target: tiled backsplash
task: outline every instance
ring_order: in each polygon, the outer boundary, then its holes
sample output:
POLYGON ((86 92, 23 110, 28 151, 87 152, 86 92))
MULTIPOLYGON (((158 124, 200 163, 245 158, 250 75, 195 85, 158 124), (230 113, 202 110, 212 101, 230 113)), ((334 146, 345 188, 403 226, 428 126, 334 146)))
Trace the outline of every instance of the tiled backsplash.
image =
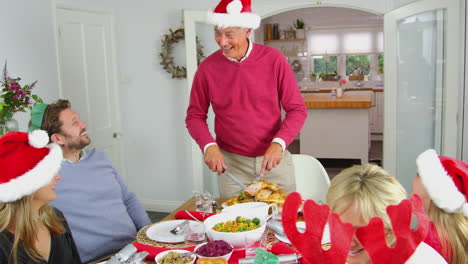
MULTIPOLYGON (((298 85, 301 90, 320 89, 325 89, 336 88, 340 86, 338 82, 332 81, 310 81, 309 77, 302 80, 303 81, 298 81, 298 85)), ((384 82, 382 81, 361 81, 361 87, 373 88, 377 88, 382 89, 383 87, 384 82)), ((342 87, 346 88, 354 88, 359 86, 355 85, 359 82, 357 81, 349 81, 342 87)))

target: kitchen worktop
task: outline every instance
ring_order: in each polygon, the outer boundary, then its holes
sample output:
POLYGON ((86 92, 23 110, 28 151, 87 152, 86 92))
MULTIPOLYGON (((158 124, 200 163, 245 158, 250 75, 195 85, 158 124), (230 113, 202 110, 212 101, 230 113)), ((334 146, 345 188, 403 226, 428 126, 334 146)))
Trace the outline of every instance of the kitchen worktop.
MULTIPOLYGON (((385 90, 382 88, 378 88, 364 87, 361 87, 357 88, 344 88, 344 91, 367 91, 379 92, 383 92, 385 90)), ((302 95, 303 94, 314 93, 330 93, 332 89, 330 88, 320 88, 318 89, 311 89, 301 90, 302 95)))
POLYGON ((328 93, 318 93, 307 95, 303 97, 306 107, 310 109, 339 108, 372 108, 372 97, 371 93, 364 93, 354 94, 349 92, 345 92, 341 98, 334 98, 328 93))

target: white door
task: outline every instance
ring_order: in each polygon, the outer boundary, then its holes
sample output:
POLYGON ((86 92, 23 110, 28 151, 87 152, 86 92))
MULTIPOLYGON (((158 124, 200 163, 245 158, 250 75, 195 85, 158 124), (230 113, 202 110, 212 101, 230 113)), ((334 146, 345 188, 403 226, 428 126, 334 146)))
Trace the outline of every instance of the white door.
MULTIPOLYGON (((205 23, 206 11, 196 11, 184 10, 184 18, 185 40, 186 52, 187 74, 187 98, 189 96, 192 84, 193 78, 198 66, 197 62, 196 45, 196 39, 197 37, 203 47, 203 52, 205 57, 209 56, 215 51, 219 49, 214 39, 214 30, 213 26, 205 23)), ((219 192, 217 184, 217 175, 209 170, 203 160, 203 154, 196 142, 192 138, 192 169, 193 173, 192 177, 193 183, 193 190, 197 190, 200 191, 205 190, 209 191, 219 198, 219 192)), ((210 108, 207 120, 208 126, 213 136, 215 136, 214 129, 214 114, 211 107, 210 108)), ((185 107, 189 106, 187 100, 187 104, 185 107)))
POLYGON ((461 61, 463 57, 460 42, 460 0, 422 0, 385 14, 384 32, 385 36, 385 99, 384 124, 384 168, 397 177, 407 190, 411 190, 411 180, 416 174, 416 167, 415 160, 418 154, 429 148, 435 148, 439 154, 455 157, 459 157, 460 150, 457 143, 458 131, 459 84, 462 72, 461 61))
POLYGON ((112 15, 106 14, 64 9, 57 9, 58 44, 59 50, 59 60, 62 98, 70 100, 72 104, 72 108, 78 112, 83 120, 88 123, 88 133, 92 141, 91 146, 105 151, 119 171, 123 174, 123 154, 120 134, 119 111, 117 105, 118 88, 115 78, 115 67, 112 32, 112 15))

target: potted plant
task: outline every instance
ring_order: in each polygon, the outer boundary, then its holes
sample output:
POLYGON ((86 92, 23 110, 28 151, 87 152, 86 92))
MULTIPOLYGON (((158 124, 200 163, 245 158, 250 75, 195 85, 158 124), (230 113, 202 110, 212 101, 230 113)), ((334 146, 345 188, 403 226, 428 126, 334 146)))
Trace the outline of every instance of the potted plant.
POLYGON ((311 81, 316 81, 317 79, 317 73, 313 72, 311 74, 311 81))
POLYGON ((336 70, 335 72, 331 73, 332 72, 325 72, 320 75, 320 77, 321 77, 323 81, 336 81, 340 80, 341 76, 337 74, 336 70))
POLYGON ((13 78, 8 74, 7 67, 7 63, 5 62, 0 82, 0 136, 10 131, 18 130, 18 125, 17 121, 13 119, 13 115, 17 112, 26 112, 27 110, 31 110, 35 103, 42 103, 42 99, 38 96, 32 93, 32 89, 36 86, 37 81, 23 86, 19 83, 21 79, 20 77, 13 78))
POLYGON ((305 36, 304 21, 301 19, 295 19, 297 20, 293 24, 296 30, 296 37, 297 39, 301 39, 305 38, 305 36))

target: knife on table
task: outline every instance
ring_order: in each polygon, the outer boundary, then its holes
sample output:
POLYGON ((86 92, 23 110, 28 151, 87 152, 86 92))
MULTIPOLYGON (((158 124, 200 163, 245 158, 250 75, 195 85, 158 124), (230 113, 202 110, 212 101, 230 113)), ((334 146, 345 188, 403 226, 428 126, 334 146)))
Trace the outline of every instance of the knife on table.
POLYGON ((228 171, 227 170, 223 168, 222 173, 228 177, 232 180, 238 185, 244 189, 247 187, 234 176, 228 171))

